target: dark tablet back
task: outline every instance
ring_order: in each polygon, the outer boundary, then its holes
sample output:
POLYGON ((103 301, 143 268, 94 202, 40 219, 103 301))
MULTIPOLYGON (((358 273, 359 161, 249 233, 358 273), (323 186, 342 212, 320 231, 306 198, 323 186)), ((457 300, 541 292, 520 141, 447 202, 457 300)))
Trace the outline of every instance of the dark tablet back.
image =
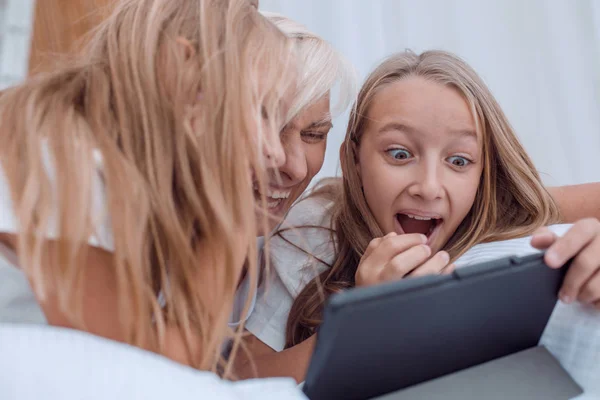
POLYGON ((314 354, 307 373, 304 389, 310 400, 333 399, 366 399, 407 387, 529 348, 537 345, 557 301, 557 296, 567 268, 553 270, 544 265, 542 253, 521 258, 511 257, 459 269, 451 276, 432 276, 404 280, 374 287, 354 289, 333 297, 326 307, 314 354))

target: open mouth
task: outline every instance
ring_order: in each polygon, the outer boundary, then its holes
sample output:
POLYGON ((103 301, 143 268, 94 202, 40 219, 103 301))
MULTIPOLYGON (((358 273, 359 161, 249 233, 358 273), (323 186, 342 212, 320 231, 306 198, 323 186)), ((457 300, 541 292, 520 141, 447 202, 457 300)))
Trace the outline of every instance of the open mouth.
POLYGON ((428 240, 428 244, 432 242, 432 240, 443 222, 443 218, 421 216, 412 214, 398 213, 396 216, 396 220, 402 233, 408 234, 415 233, 427 235, 428 240))
MULTIPOLYGON (((285 190, 279 189, 267 188, 266 199, 268 211, 272 213, 276 213, 284 202, 288 199, 291 193, 291 190, 285 190)), ((261 201, 261 195, 256 186, 254 190, 255 197, 257 201, 261 201)))

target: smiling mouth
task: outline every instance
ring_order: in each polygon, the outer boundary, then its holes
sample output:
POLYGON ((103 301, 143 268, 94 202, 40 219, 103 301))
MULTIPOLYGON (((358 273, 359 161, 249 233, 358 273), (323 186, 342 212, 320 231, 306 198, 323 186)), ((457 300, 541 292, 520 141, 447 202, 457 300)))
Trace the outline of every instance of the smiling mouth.
POLYGON ((410 214, 398 213, 396 216, 396 220, 402 232, 399 233, 409 234, 414 233, 423 234, 427 236, 429 244, 443 222, 443 219, 439 218, 426 217, 410 214))
MULTIPOLYGON (((285 190, 279 189, 267 188, 266 199, 267 205, 267 209, 271 212, 277 212, 283 202, 287 200, 290 196, 292 190, 285 190)), ((260 202, 261 194, 255 186, 254 190, 255 198, 260 202)))

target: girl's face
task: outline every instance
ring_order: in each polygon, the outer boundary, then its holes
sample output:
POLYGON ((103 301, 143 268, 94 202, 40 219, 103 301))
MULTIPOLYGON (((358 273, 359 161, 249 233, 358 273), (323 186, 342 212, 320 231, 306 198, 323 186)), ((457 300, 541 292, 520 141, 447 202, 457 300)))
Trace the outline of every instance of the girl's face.
POLYGON ((378 224, 385 233, 422 233, 428 235, 428 244, 434 252, 441 250, 456 230, 473 205, 483 169, 481 133, 477 132, 475 123, 468 104, 458 91, 453 88, 418 77, 408 77, 400 81, 387 85, 376 95, 367 115, 368 121, 358 149, 357 169, 361 179, 366 201, 378 224))

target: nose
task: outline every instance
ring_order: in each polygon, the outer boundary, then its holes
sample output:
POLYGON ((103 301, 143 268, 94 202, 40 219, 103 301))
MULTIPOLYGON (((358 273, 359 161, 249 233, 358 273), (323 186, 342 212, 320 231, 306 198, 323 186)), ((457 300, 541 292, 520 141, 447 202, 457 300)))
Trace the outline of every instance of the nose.
POLYGON ((278 136, 272 140, 270 140, 265 142, 263 148, 263 154, 265 162, 267 168, 279 168, 286 163, 286 154, 283 148, 281 141, 278 136))
POLYGON ((308 171, 307 161, 304 147, 299 136, 297 139, 294 134, 291 138, 290 136, 284 138, 283 142, 283 146, 285 154, 285 162, 279 167, 279 171, 283 179, 289 181, 288 184, 296 184, 301 182, 306 178, 308 171))
POLYGON ((421 163, 417 166, 418 170, 415 175, 415 179, 413 183, 409 188, 409 194, 414 197, 420 198, 426 201, 432 201, 441 198, 443 195, 443 188, 440 168, 434 160, 433 162, 425 162, 421 163))

